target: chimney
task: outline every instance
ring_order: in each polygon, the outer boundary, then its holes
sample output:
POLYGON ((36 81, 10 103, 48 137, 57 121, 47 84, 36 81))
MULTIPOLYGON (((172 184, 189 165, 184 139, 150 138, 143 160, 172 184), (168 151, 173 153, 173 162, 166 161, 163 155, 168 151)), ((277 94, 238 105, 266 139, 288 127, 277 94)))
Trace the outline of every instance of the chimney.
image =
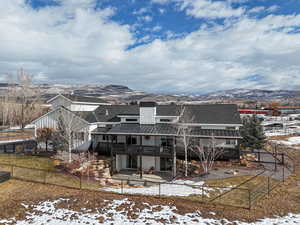
POLYGON ((140 118, 140 124, 155 124, 156 114, 156 103, 154 102, 140 102, 139 106, 140 118))

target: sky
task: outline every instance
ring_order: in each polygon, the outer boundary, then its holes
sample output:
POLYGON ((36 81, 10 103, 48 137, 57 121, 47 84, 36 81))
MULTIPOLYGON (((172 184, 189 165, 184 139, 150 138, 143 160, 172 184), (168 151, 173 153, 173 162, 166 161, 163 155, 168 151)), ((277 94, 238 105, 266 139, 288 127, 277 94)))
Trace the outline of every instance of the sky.
POLYGON ((300 82, 300 0, 0 0, 0 82, 5 82, 8 76, 13 76, 21 68, 34 77, 35 82, 42 83, 83 84, 115 84, 126 85, 133 89, 151 92, 170 93, 203 93, 212 91, 239 88, 284 89, 299 89, 300 82))

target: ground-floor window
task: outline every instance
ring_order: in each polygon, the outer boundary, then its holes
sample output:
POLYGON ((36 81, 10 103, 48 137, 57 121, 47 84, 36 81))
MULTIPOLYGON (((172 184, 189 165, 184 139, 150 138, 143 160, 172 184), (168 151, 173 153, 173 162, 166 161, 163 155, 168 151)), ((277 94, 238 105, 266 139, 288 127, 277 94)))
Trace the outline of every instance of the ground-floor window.
POLYGON ((127 155, 127 168, 136 169, 137 169, 137 163, 138 159, 137 161, 137 156, 135 156, 127 155))
POLYGON ((163 171, 168 171, 172 170, 172 165, 173 163, 171 158, 165 158, 161 157, 160 160, 160 170, 163 171))
POLYGON ((137 137, 129 136, 127 136, 126 141, 127 145, 136 145, 137 143, 137 137))

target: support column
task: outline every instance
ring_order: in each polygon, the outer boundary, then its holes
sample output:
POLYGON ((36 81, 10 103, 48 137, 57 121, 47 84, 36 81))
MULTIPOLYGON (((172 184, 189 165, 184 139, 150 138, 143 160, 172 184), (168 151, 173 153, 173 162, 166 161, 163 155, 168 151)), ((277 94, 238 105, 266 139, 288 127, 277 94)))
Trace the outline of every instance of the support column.
POLYGON ((111 146, 110 150, 111 164, 111 175, 113 175, 114 171, 114 167, 113 152, 113 135, 111 135, 109 139, 110 143, 110 148, 111 146))
POLYGON ((140 147, 139 152, 140 150, 139 154, 140 152, 139 156, 140 154, 140 160, 139 158, 140 162, 139 165, 140 163, 140 179, 144 178, 143 177, 143 172, 142 167, 143 169, 142 164, 142 154, 143 150, 142 141, 142 136, 140 136, 140 147))
POLYGON ((176 137, 173 137, 173 178, 175 178, 177 174, 177 170, 176 155, 176 137))

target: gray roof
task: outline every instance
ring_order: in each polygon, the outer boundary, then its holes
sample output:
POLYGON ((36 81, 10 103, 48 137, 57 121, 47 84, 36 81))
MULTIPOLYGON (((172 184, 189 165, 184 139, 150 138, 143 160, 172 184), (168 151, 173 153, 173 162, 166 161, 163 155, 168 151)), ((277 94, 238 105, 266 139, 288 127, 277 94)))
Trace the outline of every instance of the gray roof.
MULTIPOLYGON (((177 134, 177 130, 175 126, 171 124, 160 124, 150 125, 130 124, 119 124, 110 128, 96 128, 96 129, 92 131, 92 133, 105 134, 112 134, 118 135, 116 134, 123 135, 129 134, 142 135, 149 135, 176 136, 177 134)), ((240 134, 238 130, 230 130, 212 129, 208 129, 194 128, 191 133, 190 136, 204 137, 210 137, 215 136, 213 137, 234 138, 241 138, 240 134)))
POLYGON ((60 94, 63 96, 66 98, 67 98, 72 101, 77 102, 81 102, 98 103, 107 103, 105 104, 109 103, 105 101, 105 100, 94 97, 83 96, 67 94, 60 94))
MULTIPOLYGON (((210 124, 242 124, 238 111, 237 106, 233 104, 207 104, 205 105, 186 105, 185 108, 186 108, 185 113, 189 113, 193 115, 193 123, 210 124)), ((139 115, 139 105, 104 105, 98 107, 94 112, 98 122, 118 122, 121 120, 117 116, 124 115, 139 115)), ((157 116, 178 116, 180 112, 180 106, 176 105, 156 105, 156 112, 157 116)))

